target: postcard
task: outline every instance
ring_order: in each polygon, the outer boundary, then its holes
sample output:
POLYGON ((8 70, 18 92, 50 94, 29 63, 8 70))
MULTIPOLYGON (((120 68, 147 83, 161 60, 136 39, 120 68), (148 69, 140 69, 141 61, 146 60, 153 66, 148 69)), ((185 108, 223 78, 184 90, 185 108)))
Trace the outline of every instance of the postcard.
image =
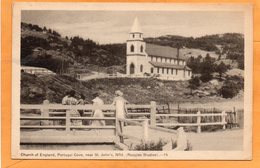
POLYGON ((160 160, 252 160, 252 67, 253 63, 252 6, 245 4, 190 4, 158 3, 15 3, 13 9, 12 76, 12 159, 65 159, 160 160))

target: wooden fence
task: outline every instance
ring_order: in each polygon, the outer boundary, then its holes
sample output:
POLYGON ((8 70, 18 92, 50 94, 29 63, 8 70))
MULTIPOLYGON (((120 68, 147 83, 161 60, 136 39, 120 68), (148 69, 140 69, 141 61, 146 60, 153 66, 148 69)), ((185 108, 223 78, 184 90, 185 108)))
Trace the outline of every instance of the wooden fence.
MULTIPOLYGON (((46 99, 42 104, 38 105, 24 104, 20 105, 21 112, 20 119, 21 121, 20 130, 32 130, 39 129, 37 130, 54 129, 62 130, 67 134, 74 134, 78 130, 84 131, 85 130, 112 130, 113 136, 106 137, 100 136, 94 141, 99 143, 110 142, 118 142, 123 145, 125 138, 147 142, 150 136, 148 129, 161 131, 170 133, 178 137, 176 141, 180 143, 177 149, 184 149, 186 142, 182 142, 182 145, 178 139, 183 139, 183 133, 179 134, 175 129, 169 129, 169 127, 180 127, 183 131, 182 127, 196 127, 197 133, 201 132, 203 126, 219 125, 225 130, 228 123, 229 118, 231 115, 241 121, 243 117, 243 111, 240 110, 239 113, 227 113, 224 111, 217 113, 205 113, 200 110, 195 113, 189 114, 180 113, 179 109, 169 109, 168 106, 163 107, 158 105, 153 100, 150 104, 142 105, 138 105, 128 104, 126 107, 128 112, 127 113, 126 118, 120 118, 116 115, 124 110, 124 106, 119 108, 113 105, 102 105, 101 108, 105 117, 93 117, 93 112, 96 108, 93 104, 81 105, 75 105, 73 106, 57 104, 50 104, 46 99), (124 125, 130 125, 139 126, 142 130, 143 136, 137 136, 130 134, 126 134, 124 131, 124 125), (218 117, 220 121, 214 122, 208 122, 202 121, 203 117, 218 117), (69 112, 65 112, 69 110, 74 110, 81 111, 82 115, 77 117, 71 116, 69 112), (178 122, 180 118, 190 118, 195 119, 196 122, 178 122), (107 124, 98 126, 89 124, 92 121, 103 121, 107 124), (175 118, 175 121, 171 120, 168 122, 159 122, 163 118, 169 119, 175 118), (38 110, 38 116, 27 115, 33 111, 38 110), (37 124, 22 124, 27 121, 37 121, 37 124), (78 125, 73 122, 81 120, 82 124, 78 125)), ((26 139, 25 142, 50 143, 63 143, 64 139, 60 137, 56 137, 56 139, 50 138, 51 141, 45 139, 49 138, 41 138, 46 135, 42 135, 37 138, 26 139)), ((93 139, 88 140, 84 139, 76 139, 73 137, 70 141, 68 135, 66 138, 66 143, 92 142, 93 139)))
MULTIPOLYGON (((20 129, 65 129, 66 131, 70 131, 73 129, 115 129, 116 124, 112 125, 100 126, 89 126, 85 125, 81 126, 77 126, 73 125, 71 121, 76 120, 81 120, 79 121, 88 120, 99 120, 108 121, 116 123, 116 118, 115 111, 116 109, 114 105, 103 105, 101 108, 104 113, 105 117, 101 118, 97 117, 92 117, 93 112, 94 108, 92 104, 84 105, 70 106, 58 104, 49 104, 45 101, 42 105, 32 105, 28 104, 26 105, 22 104, 21 107, 22 110, 35 109, 41 110, 41 116, 21 116, 20 120, 36 120, 41 121, 41 125, 21 125, 20 129), (85 117, 71 117, 69 114, 65 112, 67 110, 80 110, 84 111, 85 117), (54 121, 61 120, 66 124, 57 126, 49 123, 50 121, 54 121)), ((203 113, 202 114, 200 110, 193 114, 171 113, 169 112, 173 110, 178 111, 180 110, 176 109, 168 109, 164 107, 161 108, 155 104, 157 103, 152 101, 150 104, 144 105, 127 105, 127 117, 130 122, 131 120, 138 121, 143 121, 149 119, 150 126, 173 127, 179 126, 184 127, 197 127, 197 132, 200 133, 202 126, 221 125, 224 130, 232 118, 232 120, 238 120, 238 113, 241 119, 242 112, 238 110, 240 113, 230 112, 226 113, 225 111, 218 113, 203 113), (196 122, 188 123, 181 123, 177 121, 175 122, 158 122, 158 119, 163 118, 170 118, 175 118, 182 118, 180 117, 196 118, 196 122), (219 117, 221 121, 215 122, 202 122, 202 117, 219 117)), ((231 121, 236 122, 238 121, 231 121)))

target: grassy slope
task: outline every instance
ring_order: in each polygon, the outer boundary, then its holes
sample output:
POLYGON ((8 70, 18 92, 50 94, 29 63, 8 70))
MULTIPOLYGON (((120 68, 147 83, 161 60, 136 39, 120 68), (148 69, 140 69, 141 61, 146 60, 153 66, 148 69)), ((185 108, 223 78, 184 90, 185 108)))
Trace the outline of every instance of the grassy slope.
POLYGON ((52 102, 60 103, 66 91, 70 90, 70 88, 64 85, 69 85, 80 93, 84 94, 89 102, 94 98, 92 93, 99 92, 102 94, 101 97, 106 103, 111 103, 114 97, 114 92, 119 89, 124 93, 124 97, 131 103, 142 104, 149 103, 154 100, 159 103, 165 103, 170 102, 174 103, 179 102, 197 102, 201 103, 219 101, 225 101, 227 100, 216 96, 212 96, 194 97, 187 94, 190 93, 190 89, 187 88, 188 84, 188 81, 162 81, 155 79, 124 78, 110 79, 96 79, 82 82, 75 79, 67 76, 53 75, 35 76, 27 73, 21 73, 21 103, 42 103, 46 96, 52 102))

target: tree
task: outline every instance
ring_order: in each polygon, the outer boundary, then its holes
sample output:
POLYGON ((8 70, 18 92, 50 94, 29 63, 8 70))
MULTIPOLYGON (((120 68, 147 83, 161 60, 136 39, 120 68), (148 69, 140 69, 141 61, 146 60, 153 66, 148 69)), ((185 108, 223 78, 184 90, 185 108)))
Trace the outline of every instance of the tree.
POLYGON ((192 95, 192 91, 196 89, 200 86, 200 81, 199 77, 192 77, 189 81, 189 85, 187 86, 190 88, 190 92, 192 95))
POLYGON ((223 62, 222 60, 220 64, 216 66, 216 72, 219 73, 219 79, 221 80, 223 73, 224 73, 228 70, 228 66, 223 63, 223 62))
POLYGON ((211 80, 212 78, 212 74, 215 70, 215 66, 214 61, 216 61, 212 58, 211 58, 209 54, 207 54, 203 61, 200 65, 200 70, 201 76, 200 78, 202 82, 207 82, 211 80))

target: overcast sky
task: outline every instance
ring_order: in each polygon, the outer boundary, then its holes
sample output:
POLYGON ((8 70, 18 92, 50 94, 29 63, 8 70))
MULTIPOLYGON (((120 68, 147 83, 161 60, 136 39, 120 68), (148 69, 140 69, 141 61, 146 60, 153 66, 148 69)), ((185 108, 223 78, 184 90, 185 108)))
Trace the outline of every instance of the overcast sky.
POLYGON ((144 34, 144 37, 156 37, 164 35, 179 35, 189 37, 197 37, 205 35, 226 33, 228 32, 243 33, 244 29, 243 12, 225 12, 221 11, 215 12, 212 11, 208 12, 186 12, 180 11, 176 12, 172 11, 129 11, 46 11, 38 11, 22 11, 22 22, 35 24, 56 30, 63 36, 76 36, 78 35, 84 38, 89 38, 101 44, 108 43, 120 43, 126 41, 135 17, 138 18, 144 34))

